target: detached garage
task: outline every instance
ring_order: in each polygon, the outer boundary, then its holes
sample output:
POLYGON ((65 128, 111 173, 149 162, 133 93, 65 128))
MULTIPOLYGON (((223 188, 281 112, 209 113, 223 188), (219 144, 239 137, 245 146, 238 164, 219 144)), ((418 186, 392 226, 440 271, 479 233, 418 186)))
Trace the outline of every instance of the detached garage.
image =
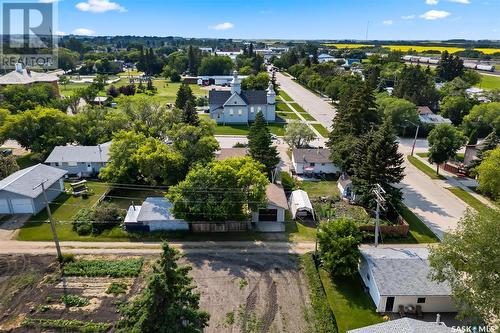
POLYGON ((18 171, 4 179, 0 181, 0 214, 36 214, 45 208, 45 201, 41 187, 37 187, 40 183, 44 181, 47 197, 50 202, 64 192, 64 185, 63 178, 67 171, 40 164, 18 171))

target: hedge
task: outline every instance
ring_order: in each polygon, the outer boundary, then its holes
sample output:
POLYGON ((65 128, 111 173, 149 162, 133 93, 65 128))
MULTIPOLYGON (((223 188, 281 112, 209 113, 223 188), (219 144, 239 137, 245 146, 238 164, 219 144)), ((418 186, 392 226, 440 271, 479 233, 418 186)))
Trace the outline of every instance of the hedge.
POLYGON ((76 320, 52 319, 26 319, 20 324, 24 327, 30 328, 49 329, 55 329, 62 330, 66 332, 96 333, 106 332, 110 329, 112 325, 108 323, 102 323, 88 322, 76 320))

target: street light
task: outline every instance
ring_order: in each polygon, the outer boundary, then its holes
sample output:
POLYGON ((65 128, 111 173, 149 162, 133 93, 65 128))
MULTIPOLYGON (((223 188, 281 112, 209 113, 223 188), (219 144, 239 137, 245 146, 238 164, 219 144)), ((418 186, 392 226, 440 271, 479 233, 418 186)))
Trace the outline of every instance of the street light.
POLYGON ((415 146, 416 146, 416 142, 418 135, 420 124, 416 124, 409 120, 406 120, 406 122, 411 124, 417 127, 416 129, 414 141, 412 147, 411 156, 415 155, 414 154, 415 146))

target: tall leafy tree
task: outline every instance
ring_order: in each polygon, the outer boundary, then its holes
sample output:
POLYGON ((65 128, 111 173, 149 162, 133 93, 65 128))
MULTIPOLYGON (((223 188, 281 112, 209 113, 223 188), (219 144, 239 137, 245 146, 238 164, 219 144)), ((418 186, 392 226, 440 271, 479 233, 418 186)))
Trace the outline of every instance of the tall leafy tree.
POLYGON ((453 79, 462 75, 464 71, 463 61, 461 60, 459 56, 451 55, 446 50, 442 53, 440 62, 437 68, 437 74, 442 80, 449 81, 453 80, 453 79))
POLYGON ((441 105, 441 109, 440 113, 445 117, 450 119, 454 125, 459 126, 462 122, 464 117, 468 114, 471 109, 473 105, 469 100, 462 96, 447 96, 442 99, 441 105))
POLYGON ((198 126, 199 122, 199 119, 194 102, 190 100, 188 100, 185 105, 183 111, 182 116, 184 124, 185 123, 194 126, 198 126))
POLYGON ((439 166, 455 156, 458 149, 459 149, 467 142, 467 138, 458 130, 450 124, 439 124, 429 133, 428 140, 430 148, 429 151, 429 161, 437 165, 436 173, 439 174, 439 166))
POLYGON ((353 184, 356 189, 356 193, 357 197, 364 206, 372 208, 376 205, 374 195, 372 191, 375 184, 379 184, 386 192, 385 199, 397 208, 402 198, 401 190, 393 185, 398 183, 404 178, 403 155, 398 152, 398 145, 397 138, 390 123, 386 122, 376 131, 372 131, 363 136, 358 142, 355 148, 355 161, 353 167, 353 184))
POLYGON ((337 108, 337 114, 333 122, 332 131, 329 136, 329 140, 327 144, 332 153, 331 158, 334 164, 347 171, 350 170, 353 162, 353 151, 352 147, 359 137, 366 133, 371 129, 377 127, 380 122, 381 117, 377 109, 372 89, 359 78, 345 86, 337 108))
POLYGON ((265 202, 265 194, 268 181, 264 173, 265 166, 249 157, 235 158, 212 162, 203 167, 199 165, 191 170, 184 181, 169 189, 168 196, 174 205, 173 211, 176 217, 185 219, 189 221, 213 221, 242 220, 247 217, 250 210, 260 208, 265 202))
POLYGON ((419 120, 417 109, 416 105, 411 102, 404 99, 396 98, 384 95, 383 95, 377 99, 378 109, 384 115, 385 121, 389 121, 391 123, 395 130, 402 131, 409 126, 415 126, 411 123, 417 124, 419 120))
POLYGON ((478 174, 479 190, 483 193, 491 197, 496 200, 500 199, 500 146, 494 149, 486 152, 483 160, 475 170, 478 174))
POLYGON ((175 107, 179 109, 183 110, 186 105, 187 102, 190 101, 194 103, 195 103, 195 98, 191 89, 188 84, 182 84, 177 92, 175 104, 175 107))
POLYGON ((355 221, 343 218, 329 222, 321 222, 318 234, 319 253, 323 263, 324 268, 333 276, 338 276, 342 277, 349 276, 354 276, 357 272, 360 253, 358 246, 361 242, 361 233, 355 221))
POLYGON ((308 144, 316 138, 315 133, 310 129, 308 125, 299 121, 292 121, 286 125, 284 140, 292 149, 297 148, 302 148, 308 146, 308 144))
POLYGON ((447 281, 450 285, 453 297, 462 317, 467 318, 475 317, 480 321, 485 320, 488 324, 500 327, 500 303, 498 299, 500 292, 500 246, 497 245, 500 238, 500 211, 496 209, 486 209, 476 213, 469 210, 459 222, 455 231, 446 234, 443 241, 432 247, 429 258, 432 269, 431 275, 434 280, 441 282, 447 281))
POLYGON ((207 56, 202 59, 199 69, 199 75, 229 75, 231 71, 234 67, 234 64, 231 58, 227 56, 207 56))
POLYGON ((395 97, 404 98, 419 106, 426 106, 435 107, 439 98, 439 94, 436 89, 432 76, 429 70, 423 70, 419 65, 415 66, 406 66, 406 64, 397 76, 393 94, 395 97))
POLYGON ((163 252, 159 260, 153 267, 145 292, 129 306, 125 308, 123 317, 117 325, 119 332, 136 333, 202 333, 204 328, 208 326, 210 315, 206 312, 199 309, 200 294, 194 292, 195 287, 192 279, 188 274, 192 267, 187 266, 179 266, 177 262, 181 257, 179 251, 169 246, 165 241, 162 246, 163 252))
POLYGON ((19 167, 16 160, 15 156, 11 155, 10 156, 6 156, 0 155, 0 180, 4 179, 5 178, 11 174, 19 170, 19 167))
POLYGON ((271 174, 280 161, 280 158, 276 146, 273 145, 271 135, 267 127, 265 119, 262 112, 258 112, 255 120, 250 129, 248 136, 248 144, 250 156, 264 165, 267 173, 271 174))

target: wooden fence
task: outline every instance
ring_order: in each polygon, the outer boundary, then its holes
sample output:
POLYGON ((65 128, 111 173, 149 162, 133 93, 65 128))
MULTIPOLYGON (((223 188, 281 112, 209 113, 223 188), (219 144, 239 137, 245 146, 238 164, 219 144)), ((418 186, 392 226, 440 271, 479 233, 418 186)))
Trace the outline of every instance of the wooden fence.
POLYGON ((246 231, 251 229, 250 222, 248 221, 225 221, 217 222, 190 222, 190 231, 195 233, 218 232, 239 232, 246 231))

